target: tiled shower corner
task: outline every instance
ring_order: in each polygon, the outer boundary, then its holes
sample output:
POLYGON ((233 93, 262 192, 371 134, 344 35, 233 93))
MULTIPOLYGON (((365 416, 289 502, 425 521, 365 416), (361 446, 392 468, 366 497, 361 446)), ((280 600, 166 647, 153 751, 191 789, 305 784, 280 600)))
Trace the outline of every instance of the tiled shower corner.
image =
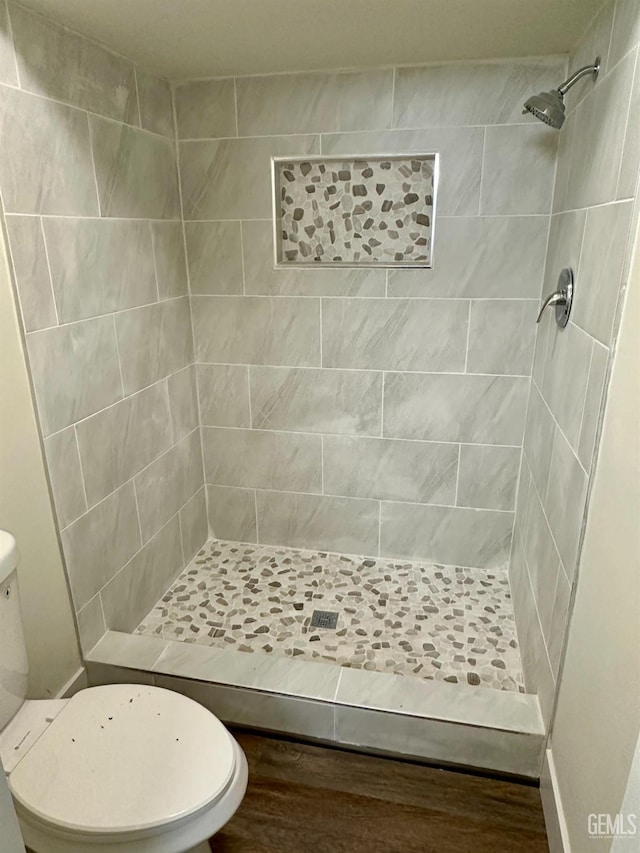
POLYGON ((467 569, 423 563, 362 558, 347 555, 210 540, 136 629, 137 634, 249 653, 336 664, 340 667, 373 671, 518 692, 525 691, 508 579, 506 570, 467 569), (316 610, 337 614, 336 629, 313 627, 312 622, 316 610))

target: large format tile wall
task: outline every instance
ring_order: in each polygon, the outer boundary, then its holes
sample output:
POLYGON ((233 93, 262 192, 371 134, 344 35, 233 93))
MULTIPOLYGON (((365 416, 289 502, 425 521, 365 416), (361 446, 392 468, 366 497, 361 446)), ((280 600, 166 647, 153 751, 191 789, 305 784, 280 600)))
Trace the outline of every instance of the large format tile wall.
POLYGON ((147 74, 126 60, 18 6, 0 4, 0 189, 38 410, 71 589, 84 649, 90 648, 107 627, 131 630, 187 563, 208 535, 193 361, 193 348, 180 205, 170 84, 147 74))
POLYGON ((637 214, 637 182, 640 157, 640 74, 638 70, 640 15, 636 0, 620 0, 605 4, 570 58, 572 68, 592 63, 599 54, 603 67, 595 85, 587 78, 567 96, 568 117, 561 135, 544 289, 546 293, 554 290, 560 270, 570 265, 576 273, 575 301, 570 323, 563 331, 555 323, 550 310, 538 331, 527 421, 511 569, 511 582, 528 689, 539 694, 544 714, 549 717, 560 664, 572 590, 575 583, 581 536, 606 381, 609 356, 615 338, 617 308, 630 265, 632 224, 637 214))
POLYGON ((521 113, 525 96, 557 84, 565 72, 564 60, 524 61, 188 81, 175 85, 179 158, 210 528, 218 538, 484 567, 506 566, 509 554, 535 335, 535 317, 541 291, 553 190, 558 135, 521 113), (276 155, 422 153, 442 154, 433 270, 408 271, 312 269, 273 269, 269 157, 276 155))

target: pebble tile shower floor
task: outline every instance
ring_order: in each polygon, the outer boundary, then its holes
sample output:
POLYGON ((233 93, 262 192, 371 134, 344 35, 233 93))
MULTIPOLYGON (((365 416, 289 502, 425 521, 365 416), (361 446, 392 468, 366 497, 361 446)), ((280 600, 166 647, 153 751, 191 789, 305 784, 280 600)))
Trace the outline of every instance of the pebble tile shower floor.
POLYGON ((368 559, 329 553, 210 540, 137 628, 135 633, 212 646, 229 647, 248 653, 274 654, 335 663, 341 666, 524 692, 516 630, 506 570, 465 569, 424 563, 368 559), (315 610, 338 612, 337 629, 311 627, 315 610))

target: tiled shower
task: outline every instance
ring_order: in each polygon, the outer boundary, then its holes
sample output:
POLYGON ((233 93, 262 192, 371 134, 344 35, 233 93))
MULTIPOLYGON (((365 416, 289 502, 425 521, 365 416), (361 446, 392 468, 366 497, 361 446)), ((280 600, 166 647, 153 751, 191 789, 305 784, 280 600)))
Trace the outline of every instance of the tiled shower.
MULTIPOLYGON (((618 301, 626 275, 640 154, 633 129, 640 115, 637 45, 625 41, 629 1, 606 4, 569 60, 565 57, 168 82, 17 4, 0 5, 0 194, 50 480, 82 646, 89 659, 96 644, 132 632, 143 645, 135 663, 109 660, 145 673, 160 660, 207 653, 239 652, 255 670, 273 656, 321 669, 337 703, 367 671, 452 682, 461 692, 486 687, 538 698, 544 724, 549 720, 571 598, 618 301), (276 157, 437 153, 441 159, 432 269, 274 268, 270 160, 276 157), (597 51, 604 59, 597 85, 583 81, 568 95, 568 121, 560 135, 520 112, 529 93, 550 89, 597 51), (577 305, 567 330, 535 322, 539 304, 567 265, 576 271, 577 305), (315 610, 340 613, 335 638, 310 624, 315 610)), ((226 684, 255 687, 238 675, 226 684)), ((197 678, 190 667, 171 674, 197 678)))

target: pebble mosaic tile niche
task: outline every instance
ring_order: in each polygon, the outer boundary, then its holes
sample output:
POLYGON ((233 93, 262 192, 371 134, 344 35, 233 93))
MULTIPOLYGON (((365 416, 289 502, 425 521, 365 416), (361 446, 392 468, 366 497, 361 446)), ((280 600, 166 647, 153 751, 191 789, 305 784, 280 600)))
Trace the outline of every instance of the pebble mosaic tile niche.
POLYGON ((272 158, 275 266, 365 266, 431 268, 438 166, 438 154, 429 155, 340 157, 272 158))
POLYGON ((341 666, 524 693, 520 656, 506 570, 463 569, 423 563, 368 559, 330 553, 210 540, 137 628, 139 634, 260 654, 268 654, 334 663, 341 666))

